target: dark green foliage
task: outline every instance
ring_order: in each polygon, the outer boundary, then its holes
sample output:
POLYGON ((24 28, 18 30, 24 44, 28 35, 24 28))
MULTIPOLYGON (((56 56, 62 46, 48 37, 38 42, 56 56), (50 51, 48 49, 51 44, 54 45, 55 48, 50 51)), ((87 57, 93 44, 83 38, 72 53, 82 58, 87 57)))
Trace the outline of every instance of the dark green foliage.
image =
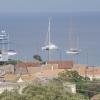
POLYGON ((25 97, 26 96, 21 95, 15 90, 11 92, 6 90, 0 95, 0 100, 26 100, 25 97))
POLYGON ((77 84, 77 92, 81 93, 87 96, 91 97, 99 93, 100 93, 100 83, 90 82, 85 82, 87 83, 77 84))
POLYGON ((100 81, 90 81, 88 77, 85 78, 79 75, 78 72, 74 71, 65 71, 61 73, 59 73, 59 79, 63 81, 67 81, 75 83, 76 85, 77 92, 89 97, 91 97, 96 94, 100 93, 100 81))
MULTIPOLYGON (((79 82, 86 82, 86 78, 83 77, 79 75, 77 71, 68 71, 66 70, 58 74, 59 79, 63 80, 61 81, 65 81, 76 82, 74 83, 79 82)), ((87 79, 89 80, 88 77, 87 79)))
POLYGON ((55 80, 52 80, 46 84, 42 85, 44 84, 37 84, 26 87, 23 91, 24 94, 27 94, 27 99, 30 100, 88 100, 87 97, 85 97, 79 94, 75 94, 67 93, 64 89, 61 81, 57 79, 53 79, 55 80))
POLYGON ((34 59, 38 61, 42 62, 42 60, 41 56, 36 54, 36 55, 33 56, 34 59))

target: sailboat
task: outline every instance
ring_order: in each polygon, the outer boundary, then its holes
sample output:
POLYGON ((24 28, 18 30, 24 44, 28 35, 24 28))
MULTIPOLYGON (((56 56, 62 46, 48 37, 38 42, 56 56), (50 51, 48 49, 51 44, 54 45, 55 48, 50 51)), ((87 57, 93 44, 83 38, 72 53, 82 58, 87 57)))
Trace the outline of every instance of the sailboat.
POLYGON ((16 55, 17 53, 13 50, 8 50, 7 54, 10 56, 16 55))
POLYGON ((80 54, 80 51, 74 48, 70 48, 70 49, 66 51, 66 53, 71 54, 80 54))
POLYGON ((46 42, 44 47, 42 47, 42 50, 48 50, 46 51, 57 49, 59 48, 54 44, 51 42, 51 35, 50 37, 51 31, 50 29, 51 25, 51 18, 49 18, 49 22, 48 29, 46 42))
POLYGON ((5 32, 7 31, 3 30, 0 32, 0 62, 8 61, 8 56, 12 56, 17 54, 16 53, 14 50, 9 50, 9 34, 5 32))
POLYGON ((70 29, 69 36, 69 49, 68 49, 64 51, 68 54, 75 55, 80 54, 80 50, 78 48, 78 44, 79 40, 78 42, 78 36, 77 38, 73 31, 72 24, 70 29))

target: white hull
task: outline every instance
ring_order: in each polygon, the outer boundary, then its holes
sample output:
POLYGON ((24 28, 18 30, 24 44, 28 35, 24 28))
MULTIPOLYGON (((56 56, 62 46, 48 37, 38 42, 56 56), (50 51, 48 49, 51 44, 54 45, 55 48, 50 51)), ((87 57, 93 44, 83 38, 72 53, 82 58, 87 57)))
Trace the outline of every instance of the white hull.
POLYGON ((49 50, 58 49, 58 47, 56 45, 52 44, 42 47, 42 50, 49 50))
POLYGON ((68 54, 80 54, 80 51, 76 49, 70 49, 65 52, 68 54))
POLYGON ((16 52, 12 51, 8 51, 7 54, 10 56, 16 55, 16 52))

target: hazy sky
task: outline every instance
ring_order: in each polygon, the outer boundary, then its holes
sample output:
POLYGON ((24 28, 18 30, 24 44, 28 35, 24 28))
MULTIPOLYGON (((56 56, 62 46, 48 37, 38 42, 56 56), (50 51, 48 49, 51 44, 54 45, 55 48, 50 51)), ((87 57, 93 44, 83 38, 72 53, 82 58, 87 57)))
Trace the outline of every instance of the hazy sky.
POLYGON ((0 0, 0 12, 72 12, 79 11, 77 12, 84 11, 100 11, 100 0, 0 0))

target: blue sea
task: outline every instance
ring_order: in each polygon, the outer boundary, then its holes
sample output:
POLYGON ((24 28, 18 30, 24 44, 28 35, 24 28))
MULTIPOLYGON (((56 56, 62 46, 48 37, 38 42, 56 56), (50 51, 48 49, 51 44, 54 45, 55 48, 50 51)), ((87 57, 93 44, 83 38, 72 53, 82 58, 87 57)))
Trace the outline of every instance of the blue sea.
POLYGON ((50 59, 55 60, 70 60, 74 59, 74 61, 79 63, 91 65, 93 66, 100 65, 100 13, 98 12, 91 12, 87 13, 83 12, 84 13, 80 12, 81 13, 7 13, 5 14, 1 13, 0 16, 0 30, 5 30, 8 34, 9 32, 10 40, 10 48, 11 50, 15 50, 17 53, 17 55, 13 57, 10 58, 14 59, 31 60, 32 62, 33 58, 33 55, 37 54, 41 55, 42 59, 45 60, 47 59, 47 55, 46 51, 42 51, 41 46, 42 48, 45 44, 47 31, 48 31, 48 20, 50 16, 51 18, 51 41, 59 47, 59 50, 55 50, 50 52, 50 59), (73 31, 79 39, 78 46, 81 51, 81 52, 79 55, 72 57, 64 52, 66 51, 64 50, 68 49, 69 45, 68 44, 68 36, 70 29, 70 25, 71 21, 73 24, 73 31))

